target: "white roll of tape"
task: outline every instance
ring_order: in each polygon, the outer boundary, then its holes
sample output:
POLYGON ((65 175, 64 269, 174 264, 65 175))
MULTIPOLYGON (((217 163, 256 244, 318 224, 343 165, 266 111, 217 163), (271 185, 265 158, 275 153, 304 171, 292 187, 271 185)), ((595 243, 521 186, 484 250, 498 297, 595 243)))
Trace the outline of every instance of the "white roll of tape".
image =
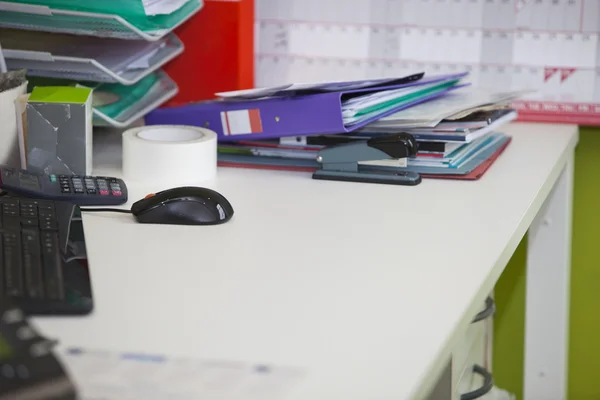
POLYGON ((135 181, 145 183, 174 185, 192 185, 215 178, 217 169, 217 136, 215 132, 203 128, 188 126, 154 125, 156 126, 143 126, 127 130, 123 134, 123 176, 126 181, 135 181))

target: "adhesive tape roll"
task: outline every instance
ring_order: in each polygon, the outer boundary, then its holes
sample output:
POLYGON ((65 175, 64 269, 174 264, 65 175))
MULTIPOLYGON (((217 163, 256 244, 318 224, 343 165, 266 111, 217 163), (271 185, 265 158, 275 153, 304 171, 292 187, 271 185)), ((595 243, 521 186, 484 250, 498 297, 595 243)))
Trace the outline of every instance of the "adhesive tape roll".
POLYGON ((139 127, 127 130, 123 134, 123 176, 126 181, 134 181, 148 183, 167 184, 171 186, 194 185, 200 182, 216 178, 217 164, 217 136, 215 132, 207 129, 190 126, 155 125, 139 127))

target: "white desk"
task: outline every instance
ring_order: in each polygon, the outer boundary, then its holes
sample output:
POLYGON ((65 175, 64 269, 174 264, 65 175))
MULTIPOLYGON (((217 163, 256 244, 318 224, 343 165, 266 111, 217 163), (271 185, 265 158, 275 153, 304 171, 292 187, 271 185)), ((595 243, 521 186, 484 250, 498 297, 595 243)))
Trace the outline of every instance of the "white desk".
MULTIPOLYGON (((566 357, 566 328, 564 324, 568 307, 568 283, 554 281, 554 276, 568 276, 571 176, 571 162, 578 137, 576 126, 515 125, 505 131, 514 136, 512 144, 479 182, 425 180, 417 187, 314 181, 309 174, 220 168, 218 182, 211 186, 229 198, 237 213, 228 224, 213 227, 151 226, 134 223, 132 216, 119 214, 87 214, 84 221, 96 306, 92 316, 83 318, 35 320, 46 334, 58 337, 64 343, 103 349, 126 350, 298 366, 306 369, 307 375, 287 399, 299 400, 364 399, 420 399, 429 391, 452 351, 495 284, 516 247, 547 199, 550 203, 544 210, 555 219, 538 222, 535 237, 530 238, 527 343, 527 373, 533 373, 540 363, 546 367, 545 377, 528 377, 526 390, 531 397, 540 382, 564 392, 561 364, 547 364, 547 357, 566 357), (557 332, 537 338, 541 345, 555 346, 541 352, 529 341, 540 331, 532 325, 530 311, 565 304, 567 300, 566 308, 535 320, 545 329, 558 326, 557 332), (532 273, 545 260, 549 278, 540 279, 532 273), (540 301, 539 296, 553 284, 558 284, 547 304, 540 301), (550 234, 554 245, 545 247, 543 261, 536 252, 550 234)), ((131 202, 158 188, 143 188, 129 181, 131 202)), ((100 167, 95 174, 119 174, 113 169, 100 167)))

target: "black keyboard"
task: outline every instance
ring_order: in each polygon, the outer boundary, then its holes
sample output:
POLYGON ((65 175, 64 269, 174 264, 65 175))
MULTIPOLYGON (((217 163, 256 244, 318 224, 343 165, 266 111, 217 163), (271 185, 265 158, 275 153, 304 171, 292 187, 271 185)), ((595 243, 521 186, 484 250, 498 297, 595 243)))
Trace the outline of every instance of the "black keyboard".
POLYGON ((62 315, 85 314, 90 313, 93 307, 90 281, 82 222, 78 206, 68 203, 9 196, 0 196, 0 296, 10 296, 27 315, 62 315))

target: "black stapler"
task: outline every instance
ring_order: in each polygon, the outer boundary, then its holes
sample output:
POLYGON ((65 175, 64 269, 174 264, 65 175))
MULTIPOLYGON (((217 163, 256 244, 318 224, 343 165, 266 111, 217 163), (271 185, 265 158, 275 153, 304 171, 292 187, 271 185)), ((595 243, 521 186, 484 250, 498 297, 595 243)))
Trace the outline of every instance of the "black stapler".
POLYGON ((404 133, 380 136, 365 140, 342 144, 326 148, 320 151, 316 159, 320 167, 313 175, 313 179, 404 185, 418 185, 421 181, 420 173, 404 170, 406 159, 416 155, 418 146, 416 141, 412 135, 404 133))

